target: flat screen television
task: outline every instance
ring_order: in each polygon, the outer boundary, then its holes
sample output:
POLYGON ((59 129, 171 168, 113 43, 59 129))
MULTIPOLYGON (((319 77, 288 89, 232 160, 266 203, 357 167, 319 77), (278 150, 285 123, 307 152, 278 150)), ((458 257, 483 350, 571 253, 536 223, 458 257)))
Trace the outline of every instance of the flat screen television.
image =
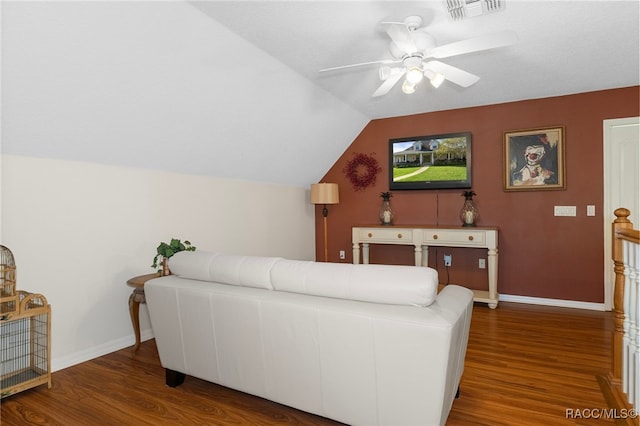
POLYGON ((389 140, 389 168, 390 172, 389 181, 390 190, 471 188, 472 183, 471 162, 471 132, 466 132, 393 139, 389 140))

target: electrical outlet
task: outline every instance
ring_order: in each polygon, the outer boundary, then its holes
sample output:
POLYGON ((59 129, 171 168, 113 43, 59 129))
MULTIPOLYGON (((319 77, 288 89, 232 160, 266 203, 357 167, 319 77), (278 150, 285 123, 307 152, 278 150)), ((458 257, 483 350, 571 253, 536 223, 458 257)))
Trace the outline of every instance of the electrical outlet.
POLYGON ((339 258, 343 260, 345 259, 345 252, 344 250, 340 250, 339 254, 339 258))
POLYGON ((452 262, 452 255, 446 255, 445 253, 444 258, 444 266, 446 267, 450 267, 452 262))
POLYGON ((479 269, 486 269, 486 259, 480 258, 478 264, 479 269))

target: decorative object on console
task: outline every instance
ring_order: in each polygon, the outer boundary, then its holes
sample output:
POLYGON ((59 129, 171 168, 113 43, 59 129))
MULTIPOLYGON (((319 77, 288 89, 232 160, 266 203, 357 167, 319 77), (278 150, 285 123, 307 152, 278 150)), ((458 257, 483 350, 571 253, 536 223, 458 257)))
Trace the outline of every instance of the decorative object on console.
POLYGON ((170 271, 168 267, 167 260, 176 253, 183 251, 195 251, 196 247, 192 246, 190 242, 186 240, 182 242, 178 239, 172 238, 169 244, 165 242, 161 242, 157 249, 157 253, 153 259, 152 268, 158 268, 160 260, 161 269, 158 269, 162 276, 170 275, 170 271))
POLYGON ((564 126, 558 126, 534 129, 504 132, 504 191, 541 190, 566 190, 565 165, 565 159, 564 126))
POLYGON ((322 212, 323 216, 324 238, 324 261, 328 262, 328 244, 327 221, 328 212, 327 205, 330 204, 339 204, 339 194, 338 185, 335 183, 319 183, 317 184, 312 184, 311 187, 310 200, 313 205, 322 204, 323 208, 322 212))
POLYGON ((378 161, 373 156, 362 153, 354 154, 354 158, 346 163, 348 164, 342 170, 351 183, 356 191, 364 190, 369 186, 375 185, 377 173, 382 170, 379 166, 378 161))
POLYGON ((383 201, 380 210, 379 216, 381 224, 386 225, 391 225, 393 222, 393 211, 390 204, 390 199, 392 196, 391 192, 382 192, 380 196, 382 197, 383 201))
POLYGON ((465 197, 465 199, 463 206, 460 212, 460 218, 464 227, 471 227, 476 226, 476 222, 478 218, 478 212, 473 201, 473 196, 477 194, 471 190, 465 191, 461 194, 465 197))
POLYGON ((389 186, 390 190, 413 189, 440 189, 471 188, 471 132, 466 132, 390 139, 389 144, 389 186))

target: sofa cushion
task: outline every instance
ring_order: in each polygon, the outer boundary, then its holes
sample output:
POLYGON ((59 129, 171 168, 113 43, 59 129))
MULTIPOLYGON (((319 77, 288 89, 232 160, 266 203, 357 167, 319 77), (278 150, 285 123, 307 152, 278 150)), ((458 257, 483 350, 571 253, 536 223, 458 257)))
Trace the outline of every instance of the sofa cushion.
POLYGON ((203 251, 183 251, 175 254, 169 259, 169 268, 172 274, 187 279, 192 279, 204 281, 210 281, 210 273, 209 269, 211 260, 219 254, 203 251))
POLYGON ((217 255, 213 257, 210 263, 209 268, 210 281, 227 284, 234 285, 267 289, 272 290, 271 278, 270 273, 273 265, 282 258, 275 257, 217 255))
POLYGON ((403 305, 427 306, 434 302, 437 294, 438 280, 437 270, 426 267, 388 265, 357 265, 342 263, 325 263, 282 259, 273 265, 271 272, 271 281, 274 289, 284 291, 329 297, 370 302, 403 305))
POLYGON ((214 282, 232 285, 261 288, 272 290, 270 271, 274 263, 281 259, 276 257, 241 256, 225 255, 204 251, 197 251, 191 252, 183 251, 176 254, 169 259, 169 266, 172 273, 180 278, 214 282))

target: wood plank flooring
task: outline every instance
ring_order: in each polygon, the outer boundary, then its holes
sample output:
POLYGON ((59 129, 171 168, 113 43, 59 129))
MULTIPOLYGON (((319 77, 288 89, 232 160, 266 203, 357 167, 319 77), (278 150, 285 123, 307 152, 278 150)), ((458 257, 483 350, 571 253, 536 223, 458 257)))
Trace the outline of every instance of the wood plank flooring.
MULTIPOLYGON (((469 344, 459 399, 455 400, 447 425, 610 425, 616 424, 612 419, 598 418, 567 418, 566 410, 578 410, 585 417, 607 407, 595 377, 609 370, 612 322, 611 313, 510 303, 502 302, 496 311, 479 304, 474 307, 469 344)), ((184 384, 176 389, 164 385, 164 371, 160 365, 154 340, 143 343, 135 357, 129 348, 53 373, 51 390, 44 385, 0 400, 0 422, 3 426, 22 425, 248 425, 338 425, 332 421, 187 376, 184 384)))

